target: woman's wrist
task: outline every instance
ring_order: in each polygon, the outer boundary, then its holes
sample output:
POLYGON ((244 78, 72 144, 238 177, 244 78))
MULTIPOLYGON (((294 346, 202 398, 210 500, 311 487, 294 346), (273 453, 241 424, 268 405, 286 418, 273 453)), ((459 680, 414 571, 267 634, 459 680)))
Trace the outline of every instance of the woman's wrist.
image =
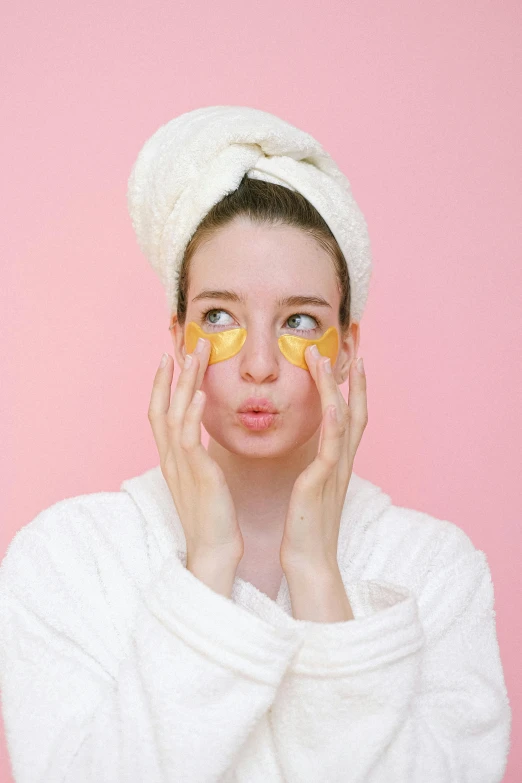
POLYGON ((329 623, 353 620, 354 616, 344 585, 341 574, 338 567, 332 568, 325 567, 320 569, 289 569, 285 571, 292 607, 292 614, 295 619, 329 623))
POLYGON ((207 555, 187 555, 187 563, 186 568, 197 578, 213 590, 218 593, 228 598, 231 598, 232 590, 239 561, 235 558, 229 558, 211 557, 207 555))

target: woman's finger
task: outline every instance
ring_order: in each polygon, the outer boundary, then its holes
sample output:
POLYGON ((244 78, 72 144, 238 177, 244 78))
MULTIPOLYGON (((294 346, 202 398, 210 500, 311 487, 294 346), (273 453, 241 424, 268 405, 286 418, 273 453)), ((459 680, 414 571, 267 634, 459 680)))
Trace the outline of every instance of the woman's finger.
POLYGON ((330 464, 331 454, 335 452, 338 466, 341 471, 346 471, 348 464, 348 429, 350 420, 348 406, 341 392, 333 374, 327 371, 331 366, 330 361, 321 356, 316 357, 309 346, 305 352, 306 361, 309 365, 310 372, 319 390, 323 414, 323 418, 318 455, 325 455, 319 460, 323 467, 324 474, 326 466, 330 464), (339 426, 338 435, 332 434, 331 425, 328 427, 327 409, 331 406, 335 406, 337 414, 336 420, 339 426), (323 447, 323 442, 326 438, 327 442, 323 447))
POLYGON ((338 394, 338 387, 332 372, 331 363, 330 359, 320 355, 315 357, 312 347, 308 346, 305 352, 305 357, 314 380, 318 388, 321 400, 322 411, 324 415, 328 406, 333 404, 341 411, 340 402, 338 394))
POLYGON ((338 466, 342 453, 343 455, 345 444, 345 425, 344 418, 339 416, 337 405, 329 404, 326 411, 323 422, 323 427, 321 443, 318 454, 318 458, 322 463, 326 474, 330 472, 338 466))
POLYGON ((328 407, 334 405, 336 409, 336 420, 339 422, 344 436, 347 422, 346 423, 345 412, 342 405, 342 397, 336 380, 333 374, 331 366, 330 359, 320 361, 320 375, 322 375, 321 383, 323 390, 323 408, 325 412, 328 407))
POLYGON ((337 387, 338 401, 338 408, 340 419, 344 424, 344 438, 339 463, 339 468, 343 476, 348 467, 350 467, 349 459, 350 455, 349 448, 350 411, 347 402, 344 397, 343 392, 339 384, 336 383, 337 387))
POLYGON ((170 398, 174 364, 169 354, 164 367, 159 366, 154 379, 148 411, 148 417, 153 433, 161 460, 166 456, 168 450, 169 438, 166 423, 166 415, 170 406, 170 398))
POLYGON ((368 421, 367 400, 367 392, 366 375, 358 371, 355 358, 350 368, 349 379, 349 389, 348 406, 350 410, 349 443, 349 452, 354 456, 358 447, 368 421))
POLYGON ((337 465, 342 451, 344 438, 339 429, 339 422, 333 418, 332 412, 337 409, 333 405, 328 407, 323 415, 318 452, 314 460, 303 471, 296 481, 296 485, 299 484, 301 493, 309 493, 311 502, 316 496, 318 489, 321 489, 337 465))
POLYGON ((172 399, 168 415, 168 419, 177 433, 181 433, 186 412, 193 398, 195 390, 200 386, 207 368, 210 355, 210 340, 199 338, 194 353, 185 355, 185 362, 180 374, 172 399))
POLYGON ((201 442, 201 424, 203 412, 206 400, 206 396, 204 392, 198 389, 195 393, 192 400, 187 409, 182 431, 180 437, 180 446, 185 451, 185 456, 194 468, 196 463, 201 464, 202 459, 207 453, 201 442))
POLYGON ((179 438, 183 425, 187 409, 194 395, 200 362, 199 356, 195 354, 187 354, 173 393, 170 406, 167 415, 167 421, 179 438))
POLYGON ((208 366, 211 352, 211 344, 209 339, 199 337, 194 352, 199 358, 199 366, 195 384, 195 389, 199 389, 208 366))
MULTIPOLYGON (((191 480, 198 474, 204 474, 203 468, 207 454, 201 442, 201 420, 199 414, 198 401, 199 397, 196 393, 201 383, 208 364, 211 346, 209 340, 199 338, 198 342, 192 355, 180 376, 181 390, 179 401, 173 399, 168 419, 171 424, 171 445, 178 468, 178 475, 181 482, 191 480)), ((202 414, 204 405, 200 408, 202 414)), ((208 458, 206 462, 208 468, 208 458)))

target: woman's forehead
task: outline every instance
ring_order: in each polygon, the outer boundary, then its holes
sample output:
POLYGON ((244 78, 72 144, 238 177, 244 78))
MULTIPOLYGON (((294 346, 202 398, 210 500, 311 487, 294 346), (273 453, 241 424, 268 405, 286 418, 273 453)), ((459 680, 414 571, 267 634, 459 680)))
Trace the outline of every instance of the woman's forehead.
POLYGON ((309 233, 298 227, 286 225, 256 224, 249 220, 233 222, 217 229, 199 245, 194 254, 193 259, 200 257, 207 259, 215 257, 229 259, 233 262, 238 260, 255 263, 263 262, 269 259, 295 258, 314 259, 329 258, 329 255, 323 246, 309 233))
POLYGON ((237 242, 231 230, 226 237, 222 230, 196 250, 191 261, 189 300, 198 295, 203 289, 219 291, 229 290, 245 301, 257 296, 269 297, 274 300, 296 294, 320 296, 330 302, 338 289, 333 260, 324 248, 308 237, 303 238, 304 232, 297 230, 290 236, 286 233, 260 227, 255 227, 259 231, 238 231, 237 242))

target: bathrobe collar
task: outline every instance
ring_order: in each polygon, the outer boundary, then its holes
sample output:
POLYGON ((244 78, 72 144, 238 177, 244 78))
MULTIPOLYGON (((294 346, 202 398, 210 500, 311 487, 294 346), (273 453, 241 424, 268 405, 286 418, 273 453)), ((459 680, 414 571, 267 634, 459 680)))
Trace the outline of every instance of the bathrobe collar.
MULTIPOLYGON (((186 538, 173 499, 159 465, 135 477, 123 481, 120 488, 131 496, 146 521, 148 552, 159 552, 159 559, 155 565, 159 568, 164 559, 175 552, 182 563, 186 567, 186 538)), ((373 517, 391 503, 391 499, 377 486, 352 471, 342 514, 338 544, 338 560, 341 568, 355 526, 365 522, 365 509, 370 509, 373 517)), ((257 613, 274 619, 281 610, 287 615, 291 615, 291 602, 286 578, 284 575, 275 602, 252 584, 239 577, 235 578, 231 599, 257 613)))

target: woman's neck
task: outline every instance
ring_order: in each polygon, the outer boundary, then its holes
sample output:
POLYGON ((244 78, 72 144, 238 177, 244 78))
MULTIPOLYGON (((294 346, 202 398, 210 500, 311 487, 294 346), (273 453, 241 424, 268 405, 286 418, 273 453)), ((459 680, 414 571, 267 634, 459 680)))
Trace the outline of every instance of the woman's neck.
POLYGON ((233 499, 239 524, 243 535, 249 538, 274 539, 280 541, 283 529, 286 512, 295 481, 300 474, 313 460, 317 454, 319 439, 319 431, 304 445, 288 454, 277 458, 250 458, 230 452, 209 436, 208 453, 216 461, 223 471, 233 499))

